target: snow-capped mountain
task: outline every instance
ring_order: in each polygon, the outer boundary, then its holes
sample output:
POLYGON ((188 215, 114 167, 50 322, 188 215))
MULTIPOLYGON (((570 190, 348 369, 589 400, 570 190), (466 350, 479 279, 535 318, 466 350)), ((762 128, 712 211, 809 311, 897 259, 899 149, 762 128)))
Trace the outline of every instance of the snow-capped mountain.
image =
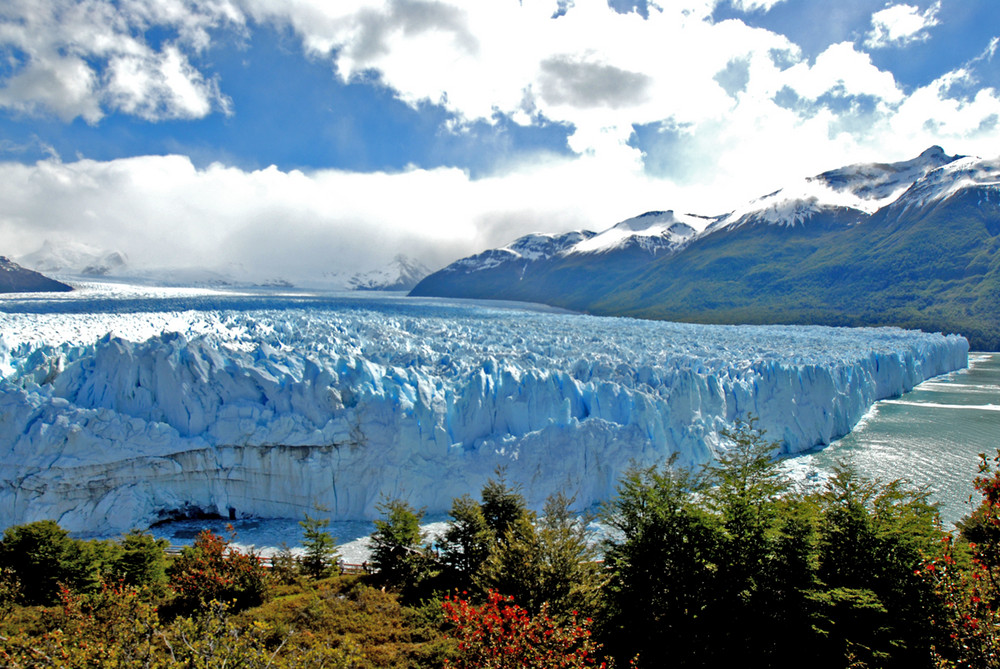
POLYGON ((537 291, 538 286, 557 286, 563 296, 576 295, 573 299, 564 300, 559 306, 581 308, 580 300, 602 288, 593 283, 613 282, 616 275, 646 264, 659 256, 675 253, 697 236, 696 229, 714 221, 714 218, 680 214, 670 211, 653 211, 622 221, 599 233, 587 230, 580 230, 557 234, 536 233, 520 237, 508 245, 459 260, 427 277, 416 286, 410 294, 461 297, 492 297, 509 300, 540 301, 537 291), (596 274, 591 270, 600 266, 601 272, 596 274))
POLYGON ((809 220, 824 214, 831 215, 848 224, 857 222, 896 200, 909 188, 933 172, 962 158, 945 154, 941 147, 933 146, 911 160, 894 163, 873 163, 857 164, 825 172, 754 200, 722 217, 704 232, 709 233, 719 229, 758 224, 789 226, 804 224, 809 220))
POLYGON ((529 263, 551 259, 568 251, 578 244, 591 238, 595 233, 588 231, 574 231, 560 234, 533 233, 519 238, 507 246, 491 250, 459 260, 441 271, 473 272, 493 269, 504 265, 515 264, 522 267, 529 263))
POLYGON ((671 211, 652 211, 621 222, 602 232, 584 239, 564 252, 568 253, 606 253, 635 247, 654 255, 661 251, 668 252, 675 251, 693 238, 699 229, 712 222, 712 218, 690 215, 678 215, 671 211))
POLYGON ((0 293, 37 292, 63 292, 72 290, 71 286, 51 279, 37 272, 23 267, 4 256, 0 256, 0 293))
POLYGON ((127 256, 123 252, 105 250, 83 243, 63 240, 59 241, 45 240, 39 249, 18 259, 19 263, 36 271, 56 274, 86 276, 104 276, 121 274, 125 272, 128 266, 127 256))
POLYGON ((1000 161, 949 155, 933 146, 912 160, 893 163, 856 164, 822 173, 755 200, 721 217, 681 217, 654 212, 619 224, 599 234, 580 231, 575 253, 565 249, 505 267, 485 261, 504 256, 502 250, 489 251, 456 262, 418 283, 412 294, 524 300, 602 314, 725 323, 818 323, 856 325, 896 325, 966 333, 975 348, 1000 349, 1000 253, 1000 161), (675 236, 657 252, 643 246, 645 239, 634 227, 647 231, 676 224, 704 228, 697 232, 675 227, 675 236))
POLYGON ((853 208, 876 210, 896 199, 912 185, 939 168, 953 163, 964 157, 947 155, 941 147, 934 145, 912 160, 893 163, 857 164, 826 172, 808 180, 824 184, 834 191, 840 193, 847 192, 857 198, 853 208))
POLYGON ((399 253, 387 266, 352 275, 346 280, 346 287, 353 290, 410 291, 418 282, 431 273, 431 270, 418 260, 399 253))

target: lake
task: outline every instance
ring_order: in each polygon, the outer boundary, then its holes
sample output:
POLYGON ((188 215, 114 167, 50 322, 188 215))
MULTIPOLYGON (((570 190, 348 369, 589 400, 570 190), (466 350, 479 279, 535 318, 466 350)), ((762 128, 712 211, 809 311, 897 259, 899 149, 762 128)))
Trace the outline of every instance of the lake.
MULTIPOLYGON (((919 486, 927 486, 933 493, 933 499, 940 503, 943 523, 949 527, 972 510, 968 499, 974 492, 972 481, 978 471, 979 454, 995 455, 1000 441, 1000 353, 972 353, 969 358, 969 368, 932 379, 899 398, 876 403, 850 434, 820 451, 790 459, 786 464, 798 477, 811 471, 826 475, 839 460, 853 464, 861 474, 886 480, 904 478, 919 486)), ((979 498, 977 493, 973 501, 978 505, 979 498)))

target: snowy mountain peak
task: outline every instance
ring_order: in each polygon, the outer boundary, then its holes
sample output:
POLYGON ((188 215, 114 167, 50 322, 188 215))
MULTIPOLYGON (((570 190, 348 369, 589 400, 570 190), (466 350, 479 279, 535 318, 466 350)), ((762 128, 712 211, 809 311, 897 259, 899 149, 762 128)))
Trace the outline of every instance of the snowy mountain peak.
POLYGON ((914 183, 933 171, 963 158, 962 156, 948 156, 940 146, 932 146, 913 159, 894 163, 879 163, 857 164, 825 172, 809 180, 825 184, 838 193, 850 193, 862 200, 877 203, 882 206, 897 198, 914 183))
POLYGON ((126 268, 128 263, 127 256, 120 251, 101 249, 88 244, 66 240, 54 241, 45 239, 39 249, 18 259, 22 265, 43 272, 93 276, 102 276, 119 273, 126 268))
POLYGON ((894 204, 905 209, 914 206, 924 206, 932 202, 943 200, 964 189, 972 187, 1000 187, 1000 159, 986 160, 971 156, 956 157, 957 158, 930 172, 914 183, 902 194, 894 204))
POLYGON ((590 237, 594 234, 588 231, 573 231, 566 233, 556 234, 534 233, 521 237, 502 249, 510 252, 519 258, 526 260, 537 260, 552 257, 590 237))
POLYGON ((397 254, 392 261, 384 267, 357 274, 347 279, 347 287, 354 290, 372 290, 403 291, 412 289, 418 282, 431 272, 422 262, 402 254, 397 254))
POLYGON ((940 146, 931 146, 914 159, 893 163, 860 163, 825 172, 754 200, 720 220, 718 224, 711 226, 706 232, 763 222, 770 225, 793 226, 802 224, 820 212, 841 209, 856 210, 860 216, 871 214, 897 200, 917 182, 945 166, 961 163, 965 157, 947 155, 940 146))
POLYGON ((639 216, 627 219, 592 237, 581 241, 569 249, 565 253, 602 253, 630 247, 637 247, 654 254, 662 250, 675 250, 695 236, 698 229, 714 219, 686 214, 678 215, 672 210, 647 212, 639 216))

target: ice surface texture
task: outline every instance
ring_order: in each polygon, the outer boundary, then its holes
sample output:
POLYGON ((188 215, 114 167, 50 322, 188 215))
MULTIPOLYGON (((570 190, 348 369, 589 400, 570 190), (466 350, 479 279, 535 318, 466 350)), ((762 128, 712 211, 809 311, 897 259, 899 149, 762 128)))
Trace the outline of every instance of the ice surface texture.
POLYGON ((533 506, 561 488, 583 507, 609 498, 626 467, 662 463, 675 453, 683 466, 703 463, 722 447, 718 431, 750 412, 787 453, 813 448, 847 433, 875 400, 901 394, 923 380, 967 365, 968 346, 964 338, 898 330, 694 325, 554 313, 428 299, 209 295, 90 299, 83 297, 0 302, 0 527, 50 517, 76 533, 109 534, 147 525, 171 512, 201 510, 229 514, 295 518, 323 503, 339 519, 372 518, 382 495, 400 496, 432 512, 447 510, 453 497, 477 489, 502 464, 533 506))

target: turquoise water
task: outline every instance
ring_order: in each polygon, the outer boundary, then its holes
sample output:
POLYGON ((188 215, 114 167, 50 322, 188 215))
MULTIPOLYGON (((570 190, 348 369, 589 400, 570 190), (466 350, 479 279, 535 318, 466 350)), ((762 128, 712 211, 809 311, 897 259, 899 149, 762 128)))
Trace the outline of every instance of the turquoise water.
POLYGON ((905 478, 917 486, 927 486, 940 506, 943 523, 948 527, 972 510, 969 499, 974 493, 972 481, 978 470, 979 454, 995 455, 1000 443, 1000 354, 970 354, 970 368, 930 380, 900 398, 877 403, 849 435, 818 452, 790 459, 786 464, 799 475, 814 471, 822 478, 839 459, 853 464, 861 474, 886 480, 905 478))

